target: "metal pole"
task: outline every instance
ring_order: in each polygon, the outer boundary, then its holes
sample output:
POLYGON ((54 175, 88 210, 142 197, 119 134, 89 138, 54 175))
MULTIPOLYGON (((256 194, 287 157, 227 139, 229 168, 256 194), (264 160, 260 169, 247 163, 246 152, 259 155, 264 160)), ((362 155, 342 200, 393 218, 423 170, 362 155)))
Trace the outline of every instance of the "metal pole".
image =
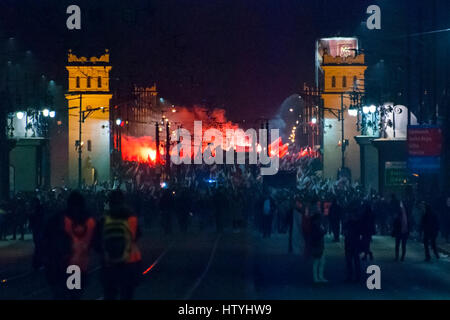
POLYGON ((156 122, 155 127, 156 133, 155 131, 156 143, 156 163, 159 163, 160 161, 160 143, 159 126, 159 122, 156 122))
POLYGON ((169 122, 167 118, 166 125, 166 163, 167 175, 169 175, 170 165, 170 135, 169 122))
POLYGON ((82 110, 82 94, 80 94, 79 116, 79 130, 78 149, 78 188, 81 189, 82 179, 82 147, 81 143, 82 135, 82 123, 83 119, 82 110))
POLYGON ((340 111, 341 121, 341 168, 343 169, 345 166, 345 151, 344 132, 344 114, 343 97, 343 93, 341 93, 341 107, 340 111))

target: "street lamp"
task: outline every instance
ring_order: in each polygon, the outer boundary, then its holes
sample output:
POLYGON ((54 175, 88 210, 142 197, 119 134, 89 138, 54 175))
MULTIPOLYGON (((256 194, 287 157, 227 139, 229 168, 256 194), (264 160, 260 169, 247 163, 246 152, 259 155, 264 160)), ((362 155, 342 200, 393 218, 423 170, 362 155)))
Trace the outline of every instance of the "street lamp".
POLYGON ((50 118, 54 118, 55 116, 55 111, 50 111, 49 114, 50 118))
POLYGON ((370 111, 370 107, 368 106, 363 106, 363 108, 362 109, 364 114, 368 114, 370 111))
POLYGON ((377 109, 375 105, 371 105, 369 108, 370 113, 375 113, 377 109))
POLYGON ((349 108, 348 110, 348 114, 353 117, 357 116, 358 112, 358 110, 354 108, 349 108))
POLYGON ((17 119, 22 120, 24 116, 24 112, 19 111, 19 112, 16 113, 16 115, 17 119))
POLYGON ((123 121, 119 118, 117 119, 116 120, 116 125, 120 126, 122 122, 123 121))
POLYGON ((311 119, 311 123, 314 124, 318 123, 317 122, 317 117, 316 119, 315 117, 311 119))
POLYGON ((43 112, 43 116, 46 117, 48 117, 50 112, 48 109, 45 109, 41 112, 43 112))

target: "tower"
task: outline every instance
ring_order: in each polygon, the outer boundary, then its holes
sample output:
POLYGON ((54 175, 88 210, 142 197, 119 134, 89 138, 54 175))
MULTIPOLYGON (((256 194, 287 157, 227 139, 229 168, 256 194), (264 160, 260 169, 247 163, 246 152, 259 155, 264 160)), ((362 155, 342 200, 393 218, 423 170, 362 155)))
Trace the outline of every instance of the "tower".
POLYGON ((66 68, 68 72, 68 91, 66 97, 68 104, 68 137, 69 160, 68 170, 69 186, 74 187, 78 186, 81 177, 81 183, 91 185, 95 183, 109 182, 110 178, 110 128, 109 105, 112 95, 109 88, 109 73, 111 69, 108 50, 99 57, 78 57, 69 50, 66 68))
POLYGON ((364 60, 364 54, 358 54, 358 44, 356 38, 331 38, 320 40, 323 51, 320 58, 319 70, 324 111, 323 116, 324 120, 323 135, 323 173, 325 178, 335 179, 344 161, 344 167, 349 168, 352 180, 360 180, 360 149, 354 137, 358 135, 357 124, 357 119, 349 115, 348 110, 351 104, 351 95, 361 98, 364 93, 364 73, 367 67, 364 60), (344 156, 342 156, 342 143, 345 148, 344 156), (342 127, 344 127, 344 137, 342 137, 342 127), (344 145, 348 140, 348 145, 344 145))

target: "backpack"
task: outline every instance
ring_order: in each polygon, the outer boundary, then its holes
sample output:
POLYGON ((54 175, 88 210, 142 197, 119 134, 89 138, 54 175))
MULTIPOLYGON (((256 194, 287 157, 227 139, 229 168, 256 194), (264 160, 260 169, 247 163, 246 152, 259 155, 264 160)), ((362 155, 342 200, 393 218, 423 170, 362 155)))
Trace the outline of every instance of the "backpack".
POLYGON ((111 264, 124 263, 128 261, 130 256, 131 251, 132 239, 132 233, 129 226, 127 219, 117 219, 107 216, 104 223, 103 230, 103 238, 104 259, 107 264, 111 264))

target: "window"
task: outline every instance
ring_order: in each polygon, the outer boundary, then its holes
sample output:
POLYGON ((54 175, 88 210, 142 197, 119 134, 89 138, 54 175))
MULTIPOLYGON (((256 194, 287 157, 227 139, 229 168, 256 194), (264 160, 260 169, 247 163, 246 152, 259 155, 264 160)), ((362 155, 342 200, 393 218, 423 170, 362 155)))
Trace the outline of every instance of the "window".
POLYGON ((357 76, 354 76, 353 79, 353 87, 356 88, 357 88, 357 76))
POLYGON ((91 140, 88 140, 87 143, 87 149, 88 151, 92 151, 92 144, 91 140))
POLYGON ((342 81, 342 87, 345 88, 347 87, 347 80, 346 76, 343 76, 342 81))
POLYGON ((91 86, 91 78, 89 75, 87 78, 87 88, 90 88, 91 86))
POLYGON ((80 86, 80 77, 76 77, 76 88, 79 88, 80 86))
POLYGON ((101 76, 98 76, 97 80, 98 84, 97 83, 98 88, 101 88, 102 86, 102 81, 101 76))
POLYGON ((332 76, 332 81, 331 85, 333 88, 336 87, 336 77, 334 76, 332 76))

